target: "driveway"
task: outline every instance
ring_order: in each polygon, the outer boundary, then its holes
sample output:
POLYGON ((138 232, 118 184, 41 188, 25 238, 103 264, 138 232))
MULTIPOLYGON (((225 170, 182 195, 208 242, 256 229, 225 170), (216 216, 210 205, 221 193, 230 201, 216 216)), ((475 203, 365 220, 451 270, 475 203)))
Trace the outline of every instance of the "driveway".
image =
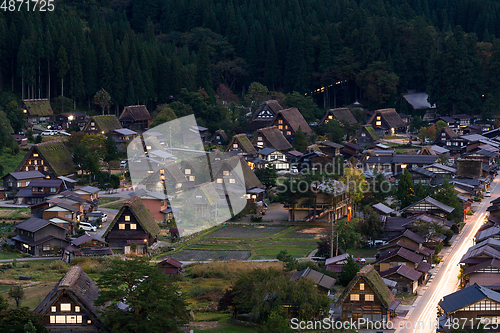
POLYGON ((100 208, 99 211, 101 211, 107 214, 107 221, 102 224, 102 227, 95 232, 88 231, 89 235, 96 237, 102 238, 102 236, 108 227, 111 222, 115 217, 119 210, 112 209, 100 208))

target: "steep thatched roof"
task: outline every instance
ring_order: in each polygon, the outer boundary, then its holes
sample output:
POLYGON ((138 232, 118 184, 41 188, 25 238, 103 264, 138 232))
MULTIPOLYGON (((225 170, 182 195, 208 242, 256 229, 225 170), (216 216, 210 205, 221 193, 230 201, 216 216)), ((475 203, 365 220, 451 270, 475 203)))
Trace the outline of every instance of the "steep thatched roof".
POLYGON ((122 119, 131 118, 135 121, 151 120, 152 118, 150 114, 145 105, 136 105, 132 106, 126 106, 123 111, 119 118, 120 120, 122 119))
POLYGON ((50 103, 48 99, 34 99, 30 100, 24 100, 22 101, 26 107, 28 115, 31 116, 40 116, 44 117, 49 116, 53 116, 53 111, 51 107, 50 103))
POLYGON ((293 148, 292 146, 277 127, 265 127, 267 128, 262 128, 257 131, 253 138, 252 143, 256 145, 258 137, 261 136, 265 138, 273 148, 282 151, 287 151, 293 148))
POLYGON ((245 179, 245 186, 247 191, 253 188, 264 188, 264 187, 253 171, 248 165, 242 156, 234 156, 228 159, 227 159, 222 162, 217 170, 214 174, 220 173, 218 172, 226 163, 229 167, 233 169, 237 167, 238 163, 240 163, 242 170, 243 175, 245 179))
POLYGON ((296 134, 300 126, 302 131, 308 135, 312 135, 313 133, 312 129, 311 129, 306 121, 300 112, 297 108, 291 108, 287 109, 279 110, 272 122, 273 125, 276 125, 275 121, 280 114, 296 134))
MULTIPOLYGON (((258 118, 259 114, 261 113, 263 109, 269 110, 272 114, 274 117, 278 111, 283 109, 283 108, 279 103, 277 100, 269 100, 263 102, 260 107, 256 110, 252 116, 252 121, 257 120, 261 120, 259 119, 258 118)), ((272 118, 266 120, 272 121, 272 118)))
POLYGON ((376 110, 368 122, 367 125, 372 125, 374 119, 378 116, 380 116, 382 120, 384 120, 390 128, 395 128, 406 127, 407 124, 404 122, 394 108, 389 108, 387 109, 382 109, 376 110))
POLYGON ((372 139, 373 140, 379 140, 379 137, 376 132, 372 126, 365 125, 364 128, 365 130, 372 139))
POLYGON ((353 288, 360 279, 363 279, 368 285, 385 308, 389 308, 394 301, 395 300, 394 296, 386 285, 377 271, 375 271, 374 266, 370 265, 366 265, 358 272, 356 276, 349 284, 344 290, 337 302, 337 306, 341 305, 347 297, 353 288))
POLYGON ((49 167, 57 176, 61 176, 71 174, 75 172, 75 168, 73 163, 73 159, 71 154, 65 145, 60 141, 54 140, 32 146, 32 147, 25 156, 23 160, 19 165, 15 171, 21 171, 21 169, 31 154, 35 151, 45 160, 45 162, 49 167))
POLYGON ((94 305, 94 301, 98 298, 100 290, 91 278, 78 266, 72 266, 63 278, 58 281, 54 287, 37 307, 34 311, 34 313, 44 315, 50 313, 51 306, 63 295, 67 295, 80 307, 82 312, 88 316, 97 327, 101 327, 101 323, 98 319, 98 315, 99 308, 94 305))
POLYGON ((121 129, 122 127, 116 116, 112 115, 99 115, 101 116, 96 116, 92 117, 87 125, 86 124, 85 130, 90 130, 90 125, 89 127, 90 122, 94 121, 98 130, 105 133, 103 134, 107 134, 110 130, 111 131, 118 129, 121 129))
POLYGON ((130 198, 123 203, 123 206, 108 227, 103 236, 103 239, 110 232, 120 217, 124 212, 126 208, 129 208, 143 229, 154 237, 155 237, 159 234, 160 230, 158 225, 147 208, 144 205, 140 197, 136 196, 130 198))
POLYGON ((320 122, 320 124, 323 124, 328 117, 328 116, 332 116, 336 118, 341 122, 345 124, 347 123, 352 124, 356 124, 358 123, 356 119, 351 112, 349 108, 335 108, 337 109, 333 109, 327 110, 320 122))
POLYGON ((232 149, 232 144, 235 140, 243 150, 245 152, 254 155, 257 153, 256 150, 249 139, 248 138, 246 134, 238 134, 234 136, 233 137, 232 142, 228 145, 228 149, 232 149))

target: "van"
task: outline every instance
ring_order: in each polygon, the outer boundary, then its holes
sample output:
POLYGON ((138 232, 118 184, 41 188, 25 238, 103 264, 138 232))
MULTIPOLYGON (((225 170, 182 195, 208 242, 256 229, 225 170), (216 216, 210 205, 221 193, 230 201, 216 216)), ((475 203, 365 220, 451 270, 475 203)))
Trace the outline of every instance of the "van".
POLYGON ((126 168, 128 166, 128 162, 127 160, 123 160, 122 162, 121 160, 120 167, 121 168, 126 168))
POLYGON ((44 131, 40 134, 43 136, 51 136, 57 134, 57 131, 55 130, 48 130, 44 131))
POLYGON ((90 223, 84 222, 80 222, 79 224, 80 228, 86 231, 90 231, 94 232, 98 230, 97 229, 96 226, 95 226, 90 223))

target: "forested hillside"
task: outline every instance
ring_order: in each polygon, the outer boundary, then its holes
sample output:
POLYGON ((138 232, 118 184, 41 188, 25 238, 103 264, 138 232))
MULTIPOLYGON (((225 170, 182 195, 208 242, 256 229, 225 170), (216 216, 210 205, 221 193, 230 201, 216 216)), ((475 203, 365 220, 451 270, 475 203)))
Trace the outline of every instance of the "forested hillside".
POLYGON ((399 93, 410 90, 427 91, 442 113, 482 113, 495 116, 499 106, 500 42, 500 2, 491 0, 410 0, 406 1, 354 0, 325 1, 313 0, 135 0, 83 1, 57 1, 54 12, 0 12, 0 90, 13 91, 25 98, 43 98, 68 97, 80 104, 90 104, 93 96, 101 87, 110 92, 116 111, 124 105, 141 103, 153 107, 179 98, 182 88, 186 88, 185 94, 204 88, 213 103, 215 89, 222 83, 241 96, 252 82, 261 82, 271 90, 314 95, 319 106, 332 107, 352 103, 357 99, 374 108, 393 106, 399 93), (330 85, 326 96, 320 89, 330 85))

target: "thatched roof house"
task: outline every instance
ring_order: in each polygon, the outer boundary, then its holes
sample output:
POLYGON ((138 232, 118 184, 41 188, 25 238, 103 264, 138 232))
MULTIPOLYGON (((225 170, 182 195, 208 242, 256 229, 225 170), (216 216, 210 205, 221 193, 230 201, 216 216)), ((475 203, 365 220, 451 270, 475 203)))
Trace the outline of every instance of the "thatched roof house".
POLYGON ((299 128, 307 135, 311 135, 314 133, 300 112, 297 108, 290 108, 288 109, 284 109, 279 111, 271 122, 271 126, 277 126, 284 136, 288 138, 294 137, 299 128))
POLYGON ((32 146, 19 165, 16 169, 17 172, 24 171, 31 171, 36 170, 51 178, 70 175, 75 172, 72 155, 64 144, 61 141, 56 140, 42 143, 32 146))
POLYGON ((326 111, 325 115, 323 117, 320 121, 320 125, 322 125, 326 124, 331 120, 335 118, 344 124, 351 124, 353 125, 358 123, 358 122, 351 112, 349 108, 338 108, 334 109, 331 109, 326 111))
POLYGON ((106 136, 109 131, 113 131, 117 129, 121 129, 122 127, 118 119, 113 115, 102 115, 98 116, 95 116, 90 119, 88 123, 84 126, 83 132, 93 133, 100 134, 106 134, 106 136))
POLYGON ((277 127, 268 127, 257 130, 252 139, 252 144, 260 148, 264 148, 268 147, 273 148, 282 152, 286 152, 293 148, 292 146, 277 127))

